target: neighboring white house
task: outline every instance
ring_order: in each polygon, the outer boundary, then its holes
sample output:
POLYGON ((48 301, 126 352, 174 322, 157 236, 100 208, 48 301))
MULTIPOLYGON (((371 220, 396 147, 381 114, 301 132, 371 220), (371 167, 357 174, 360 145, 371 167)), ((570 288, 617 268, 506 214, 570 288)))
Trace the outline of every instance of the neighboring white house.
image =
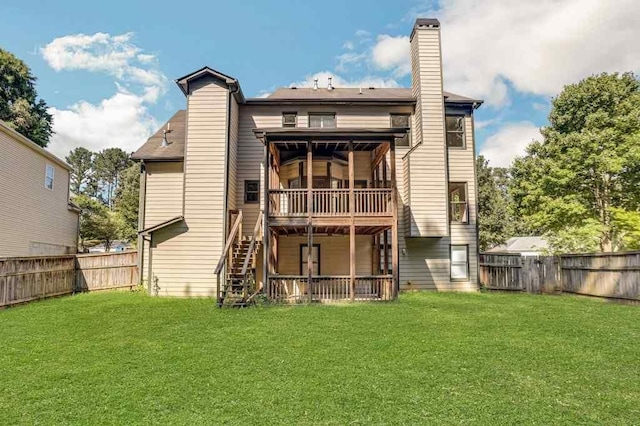
POLYGON ((8 257, 42 255, 57 255, 77 252, 78 219, 80 210, 70 203, 69 194, 70 166, 63 161, 0 121, 0 257, 8 257))
POLYGON ((508 239, 506 243, 495 247, 485 252, 490 253, 509 253, 520 254, 523 256, 534 256, 542 254, 549 247, 547 242, 543 237, 537 236, 531 236, 527 237, 515 237, 508 239))

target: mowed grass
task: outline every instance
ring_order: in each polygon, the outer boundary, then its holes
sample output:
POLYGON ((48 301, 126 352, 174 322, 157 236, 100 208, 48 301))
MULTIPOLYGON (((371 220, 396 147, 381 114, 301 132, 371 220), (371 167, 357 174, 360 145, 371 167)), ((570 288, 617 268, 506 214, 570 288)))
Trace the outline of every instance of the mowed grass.
POLYGON ((61 298, 0 311, 0 422, 7 424, 128 424, 151 423, 174 424, 490 424, 638 424, 640 420, 640 306, 618 305, 584 298, 498 294, 419 293, 402 295, 398 302, 331 306, 266 307, 240 310, 218 310, 211 300, 152 298, 140 293, 108 292, 61 298))

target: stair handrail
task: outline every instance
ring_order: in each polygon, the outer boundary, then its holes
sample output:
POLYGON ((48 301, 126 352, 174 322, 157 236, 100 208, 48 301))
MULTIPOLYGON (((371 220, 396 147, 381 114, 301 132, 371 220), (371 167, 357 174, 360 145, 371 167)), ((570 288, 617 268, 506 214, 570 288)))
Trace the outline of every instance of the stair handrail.
POLYGON ((255 249, 257 241, 257 237, 259 233, 262 226, 263 216, 263 211, 261 210, 259 214, 253 230, 253 235, 244 261, 242 270, 241 274, 246 280, 246 276, 249 263, 255 249))
POLYGON ((226 242, 224 250, 220 258, 215 271, 215 275, 219 275, 223 268, 227 258, 229 251, 233 245, 234 240, 235 241, 237 234, 242 222, 243 214, 242 210, 237 210, 238 213, 235 221, 226 242))

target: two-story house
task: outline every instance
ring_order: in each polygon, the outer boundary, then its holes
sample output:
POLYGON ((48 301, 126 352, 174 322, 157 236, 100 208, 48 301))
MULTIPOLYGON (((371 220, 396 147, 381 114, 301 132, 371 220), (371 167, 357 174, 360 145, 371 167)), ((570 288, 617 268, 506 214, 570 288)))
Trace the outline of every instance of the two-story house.
POLYGON ((236 79, 207 67, 175 80, 187 99, 187 110, 178 112, 132 156, 141 162, 142 180, 140 219, 141 274, 152 292, 162 295, 217 296, 220 302, 231 298, 245 302, 260 291, 279 301, 386 300, 394 298, 399 290, 426 289, 451 290, 477 290, 476 180, 472 113, 482 102, 443 91, 440 24, 436 19, 417 19, 411 35, 412 88, 347 88, 324 86, 282 88, 263 98, 245 98, 236 79))
POLYGON ((73 254, 77 252, 77 242, 80 210, 70 202, 69 195, 70 166, 66 163, 21 134, 12 129, 8 124, 0 121, 0 257, 12 257, 73 254))

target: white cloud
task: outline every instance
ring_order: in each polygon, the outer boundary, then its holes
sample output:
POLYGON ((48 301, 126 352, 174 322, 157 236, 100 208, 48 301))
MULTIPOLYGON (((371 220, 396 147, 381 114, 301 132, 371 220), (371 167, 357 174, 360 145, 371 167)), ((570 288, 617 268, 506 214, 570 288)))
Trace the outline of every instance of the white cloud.
POLYGON ((366 76, 361 78, 351 79, 345 78, 329 71, 322 71, 306 76, 305 79, 292 83, 291 86, 302 87, 312 87, 314 81, 317 77, 319 87, 327 87, 328 83, 328 77, 332 77, 332 83, 335 88, 357 87, 375 87, 379 88, 386 87, 399 87, 398 82, 394 79, 375 76, 366 76))
POLYGON ((467 0, 452 0, 441 4, 441 8, 430 13, 440 19, 442 26, 442 47, 445 85, 451 91, 486 99, 489 105, 500 106, 508 103, 507 82, 518 91, 547 96, 557 94, 564 85, 575 82, 593 73, 619 71, 640 70, 640 56, 638 51, 640 4, 637 0, 621 0, 614 2, 598 0, 538 0, 534 2, 516 2, 508 0, 487 0, 471 2, 467 0))
POLYGON ((525 154, 525 149, 533 140, 541 140, 542 138, 539 128, 532 123, 524 120, 523 122, 509 123, 505 125, 494 134, 488 137, 480 150, 480 154, 489 160, 490 167, 509 167, 515 158, 525 154))
MULTIPOLYGON (((517 2, 510 0, 448 0, 434 9, 427 4, 412 7, 402 21, 411 25, 417 16, 437 17, 442 25, 442 47, 445 88, 450 91, 472 97, 485 99, 488 106, 501 107, 509 104, 509 85, 523 93, 548 96, 557 94, 564 85, 575 82, 594 73, 622 71, 640 71, 640 56, 638 52, 640 4, 637 0, 621 0, 614 2, 599 0, 538 0, 534 2, 517 2)), ((411 73, 409 38, 406 33, 399 36, 381 34, 367 42, 360 52, 351 49, 348 56, 339 56, 340 71, 346 72, 347 66, 366 65, 376 70, 389 72, 398 79, 411 73)))
POLYGON ((92 35, 78 34, 56 38, 40 50, 44 59, 56 71, 76 70, 103 73, 115 78, 116 94, 95 104, 83 100, 65 108, 52 107, 48 110, 53 116, 53 135, 48 148, 61 157, 67 156, 69 151, 79 146, 83 146, 93 151, 98 151, 108 147, 118 147, 130 152, 138 148, 157 127, 157 122, 149 115, 148 106, 154 104, 166 93, 168 80, 164 74, 159 70, 156 56, 146 53, 132 42, 133 34, 112 35, 105 33, 97 33, 92 35))
POLYGON ((108 147, 118 147, 128 152, 133 152, 157 128, 158 124, 149 114, 144 104, 144 99, 133 94, 117 93, 110 98, 103 100, 97 105, 82 101, 65 109, 50 108, 54 121, 55 132, 48 147, 54 154, 63 158, 75 147, 82 146, 93 151, 98 151, 108 147))
POLYGON ((399 77, 407 76, 411 73, 410 51, 409 36, 394 37, 384 34, 378 37, 375 44, 372 49, 372 55, 371 60, 376 67, 383 70, 392 70, 393 74, 399 77))

